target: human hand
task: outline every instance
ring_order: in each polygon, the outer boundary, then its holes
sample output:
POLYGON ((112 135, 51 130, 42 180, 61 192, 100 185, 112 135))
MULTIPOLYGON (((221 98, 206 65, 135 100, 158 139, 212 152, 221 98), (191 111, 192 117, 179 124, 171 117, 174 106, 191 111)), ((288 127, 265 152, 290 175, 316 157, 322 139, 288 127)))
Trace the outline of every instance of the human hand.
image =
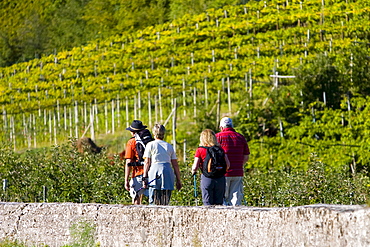
POLYGON ((182 188, 182 184, 180 180, 177 180, 176 182, 176 186, 177 190, 180 190, 182 188))
POLYGON ((142 182, 142 186, 144 189, 148 188, 148 178, 147 177, 143 177, 142 182))
POLYGON ((125 181, 125 189, 128 191, 130 191, 130 185, 129 181, 125 181))

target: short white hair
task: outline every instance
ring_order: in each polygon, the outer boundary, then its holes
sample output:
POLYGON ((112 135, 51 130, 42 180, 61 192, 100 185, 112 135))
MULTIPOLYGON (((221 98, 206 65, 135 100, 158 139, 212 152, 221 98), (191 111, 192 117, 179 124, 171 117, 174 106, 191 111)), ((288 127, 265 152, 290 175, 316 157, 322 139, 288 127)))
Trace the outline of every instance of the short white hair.
POLYGON ((155 124, 152 130, 153 134, 155 138, 163 140, 164 138, 164 137, 166 130, 164 126, 159 124, 155 124))

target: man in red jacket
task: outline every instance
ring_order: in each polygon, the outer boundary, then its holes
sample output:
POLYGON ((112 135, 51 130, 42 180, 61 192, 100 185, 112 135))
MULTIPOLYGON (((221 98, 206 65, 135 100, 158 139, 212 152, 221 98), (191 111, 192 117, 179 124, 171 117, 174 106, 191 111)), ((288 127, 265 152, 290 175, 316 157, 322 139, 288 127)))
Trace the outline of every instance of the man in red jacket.
POLYGON ((220 126, 221 132, 217 133, 216 136, 219 143, 224 150, 227 155, 230 162, 230 167, 228 171, 225 176, 226 178, 225 205, 241 205, 244 197, 243 188, 244 164, 248 161, 250 152, 247 142, 245 138, 242 134, 236 132, 233 127, 232 119, 227 117, 223 117, 220 122, 220 126))

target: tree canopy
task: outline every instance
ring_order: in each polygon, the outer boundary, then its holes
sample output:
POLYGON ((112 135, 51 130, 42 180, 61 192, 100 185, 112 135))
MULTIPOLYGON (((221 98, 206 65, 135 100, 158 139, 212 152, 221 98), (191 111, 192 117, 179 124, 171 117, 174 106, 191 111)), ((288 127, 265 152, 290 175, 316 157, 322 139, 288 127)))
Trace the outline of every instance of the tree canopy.
POLYGON ((0 4, 0 67, 7 66, 15 63, 37 58, 42 54, 51 54, 85 44, 89 41, 118 34, 128 30, 134 31, 178 18, 186 14, 195 14, 203 12, 209 8, 219 8, 227 5, 244 3, 246 0, 235 0, 231 1, 221 0, 180 1, 176 0, 147 0, 143 1, 127 0, 55 0, 51 1, 45 0, 28 1, 16 0, 2 0, 0 4))

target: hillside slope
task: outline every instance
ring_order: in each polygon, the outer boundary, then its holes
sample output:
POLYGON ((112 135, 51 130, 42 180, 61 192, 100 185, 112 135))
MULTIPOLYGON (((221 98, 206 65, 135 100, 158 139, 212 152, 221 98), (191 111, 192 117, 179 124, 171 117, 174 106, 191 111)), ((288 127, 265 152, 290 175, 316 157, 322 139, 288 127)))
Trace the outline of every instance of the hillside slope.
MULTIPOLYGON (((232 6, 221 9, 211 9, 202 15, 184 17, 173 22, 147 28, 133 33, 127 32, 107 40, 96 40, 89 45, 5 68, 0 68, 0 87, 3 116, 1 125, 3 129, 2 140, 9 140, 20 146, 32 146, 36 138, 42 142, 56 143, 68 136, 80 137, 88 127, 92 113, 101 126, 95 126, 96 133, 112 133, 135 118, 141 118, 150 125, 154 122, 169 120, 176 99, 179 113, 177 127, 181 139, 189 135, 188 124, 200 123, 194 129, 195 133, 204 127, 216 128, 216 122, 220 115, 234 115, 244 111, 242 118, 255 114, 254 119, 264 118, 256 123, 248 135, 251 139, 259 125, 267 121, 262 112, 272 108, 271 101, 275 88, 285 85, 291 98, 290 107, 300 107, 302 91, 294 79, 273 79, 271 75, 296 75, 295 69, 301 66, 309 68, 318 55, 335 56, 336 66, 346 74, 351 62, 350 58, 353 47, 359 47, 369 39, 369 2, 315 1, 251 1, 243 6, 232 6), (218 107, 213 106, 219 101, 218 107)), ((342 82, 347 91, 357 87, 342 82)), ((278 114, 272 114, 274 125, 278 124, 278 114)), ((335 97, 327 93, 326 100, 335 97)), ((312 102, 305 101, 305 107, 312 102)))

